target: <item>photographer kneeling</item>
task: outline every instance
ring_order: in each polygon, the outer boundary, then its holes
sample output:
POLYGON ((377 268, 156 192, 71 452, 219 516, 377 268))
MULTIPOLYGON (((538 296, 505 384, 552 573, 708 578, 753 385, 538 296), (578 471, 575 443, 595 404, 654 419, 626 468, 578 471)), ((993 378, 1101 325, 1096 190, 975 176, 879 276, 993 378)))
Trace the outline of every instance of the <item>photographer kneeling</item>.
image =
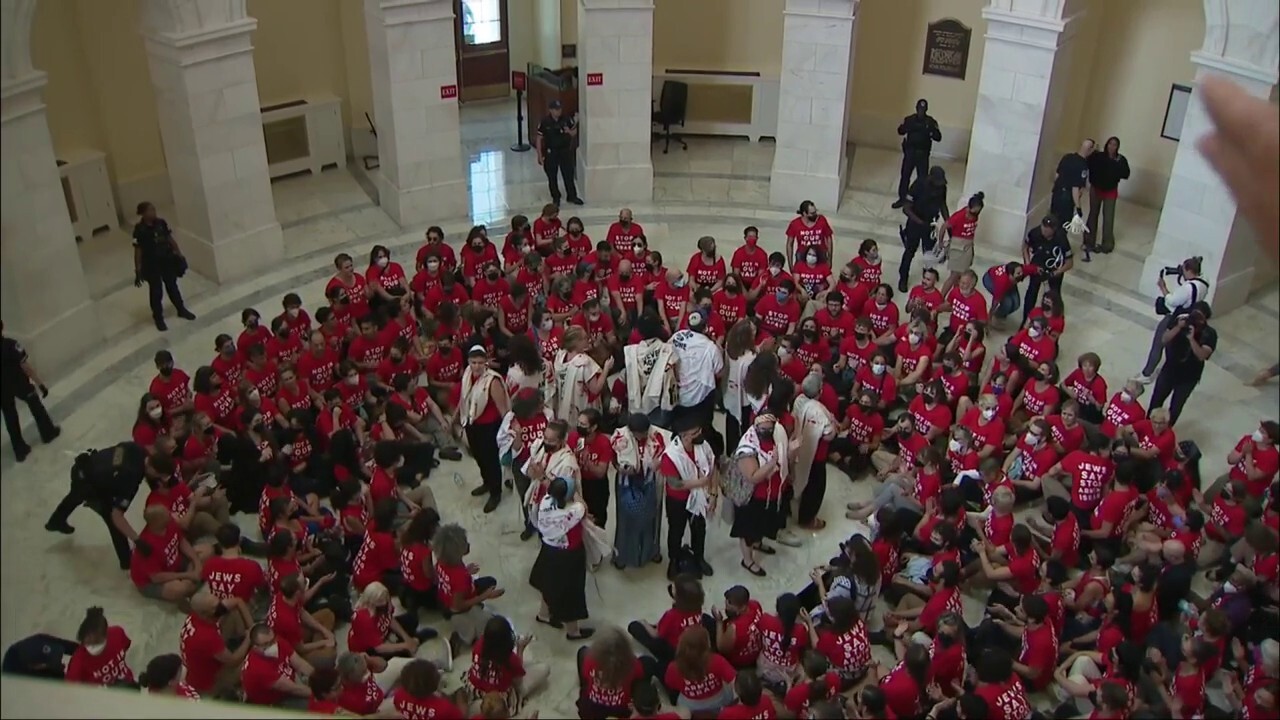
POLYGON ((1150 384, 1154 378, 1165 344, 1162 338, 1180 314, 1186 313, 1193 305, 1207 297, 1209 288, 1208 282, 1200 277, 1203 258, 1198 255, 1184 260, 1179 267, 1164 267, 1157 282, 1161 295, 1155 302, 1156 312, 1163 316, 1154 331, 1151 345, 1145 366, 1137 379, 1144 384, 1150 384), (1179 284, 1171 291, 1165 279, 1170 276, 1176 276, 1179 284))
POLYGON ((1214 352, 1218 338, 1216 330, 1207 323, 1212 314, 1209 304, 1199 300, 1186 312, 1170 316, 1172 321, 1161 337, 1165 356, 1165 361, 1156 378, 1148 412, 1162 406, 1172 395, 1169 408, 1171 426, 1175 424, 1188 398, 1201 379, 1205 364, 1214 352))

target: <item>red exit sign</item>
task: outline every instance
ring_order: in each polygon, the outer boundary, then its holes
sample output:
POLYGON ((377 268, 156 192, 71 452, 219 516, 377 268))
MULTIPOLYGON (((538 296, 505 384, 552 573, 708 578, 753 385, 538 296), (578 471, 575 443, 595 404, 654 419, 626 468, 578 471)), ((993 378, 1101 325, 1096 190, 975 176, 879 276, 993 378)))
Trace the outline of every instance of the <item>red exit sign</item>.
POLYGON ((456 99, 458 96, 458 85, 444 85, 440 87, 440 95, 441 99, 456 99))
POLYGON ((603 73, 587 73, 586 78, 586 82, 587 86, 603 86, 603 73))

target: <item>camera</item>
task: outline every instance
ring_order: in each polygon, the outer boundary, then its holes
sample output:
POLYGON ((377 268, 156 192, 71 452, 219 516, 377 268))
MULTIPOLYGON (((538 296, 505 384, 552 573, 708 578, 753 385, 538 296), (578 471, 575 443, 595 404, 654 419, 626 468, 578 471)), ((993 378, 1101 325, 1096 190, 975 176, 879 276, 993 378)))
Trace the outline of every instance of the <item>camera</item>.
POLYGON ((1180 278, 1183 276, 1183 270, 1181 266, 1166 266, 1161 269, 1160 274, 1161 277, 1165 277, 1176 276, 1180 278))

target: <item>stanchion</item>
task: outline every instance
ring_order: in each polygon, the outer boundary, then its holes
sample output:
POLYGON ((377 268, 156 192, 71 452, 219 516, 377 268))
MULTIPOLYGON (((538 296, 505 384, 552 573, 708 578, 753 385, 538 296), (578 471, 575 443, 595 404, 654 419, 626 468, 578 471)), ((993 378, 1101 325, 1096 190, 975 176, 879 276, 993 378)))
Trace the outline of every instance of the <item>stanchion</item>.
POLYGON ((517 142, 509 148, 514 152, 527 152, 532 148, 524 139, 525 118, 524 111, 524 96, 527 80, 526 72, 512 71, 511 76, 511 86, 516 91, 517 111, 517 142))

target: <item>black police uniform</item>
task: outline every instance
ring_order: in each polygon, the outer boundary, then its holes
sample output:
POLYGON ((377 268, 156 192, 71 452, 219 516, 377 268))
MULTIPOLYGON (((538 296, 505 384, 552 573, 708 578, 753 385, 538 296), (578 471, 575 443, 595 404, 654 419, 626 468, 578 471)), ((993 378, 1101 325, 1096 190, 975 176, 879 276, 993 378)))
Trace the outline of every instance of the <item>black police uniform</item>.
POLYGON ((1050 208, 1060 225, 1070 222, 1078 208, 1073 193, 1073 189, 1086 187, 1089 177, 1088 160, 1076 152, 1065 154, 1060 160, 1056 169, 1056 177, 1051 196, 1050 208))
POLYGON ((185 262, 179 257, 172 240, 172 231, 165 220, 157 218, 152 222, 139 221, 133 231, 134 246, 140 251, 140 272, 137 280, 145 281, 148 285, 150 305, 153 317, 158 326, 162 325, 164 314, 162 302, 165 291, 179 315, 188 314, 177 281, 179 275, 185 272, 185 262))
POLYGON ((920 218, 924 223, 917 223, 908 216, 900 230, 900 236, 905 247, 899 270, 899 288, 904 291, 909 279, 911 263, 917 251, 923 245, 924 252, 931 252, 936 243, 931 224, 933 220, 943 215, 945 208, 947 185, 933 185, 927 175, 916 180, 906 197, 914 215, 920 218))
POLYGON ((543 157, 543 167, 547 177, 551 196, 554 203, 559 204, 561 195, 557 179, 557 173, 563 178, 565 194, 571 202, 580 202, 575 183, 576 160, 572 137, 568 131, 576 125, 575 121, 564 115, 557 119, 548 114, 540 123, 537 131, 540 138, 543 157))
POLYGON ((73 641, 46 634, 36 634, 17 641, 4 652, 2 670, 5 675, 15 675, 38 678, 61 680, 65 678, 65 668, 63 664, 63 658, 72 654, 79 648, 79 644, 73 641))
POLYGON ((1063 275, 1052 275, 1073 257, 1073 251, 1064 229, 1060 222, 1054 229, 1054 235, 1049 239, 1044 238, 1040 226, 1031 228, 1024 241, 1030 250, 1031 264, 1036 265, 1037 271, 1029 276, 1023 304, 1023 324, 1025 325, 1031 310, 1038 306, 1041 285, 1046 283, 1058 296, 1065 306, 1062 294, 1063 275))
POLYGON ((927 114, 922 115, 915 113, 905 117, 898 129, 898 134, 903 136, 902 145, 903 156, 898 191, 899 203, 906 200, 913 172, 917 181, 925 179, 928 169, 932 143, 941 141, 941 134, 937 121, 927 114))
POLYGON ((41 394, 47 395, 47 390, 42 387, 38 391, 21 366, 28 361, 28 354, 19 342, 9 337, 2 337, 0 341, 0 407, 3 412, 3 421, 16 454, 21 458, 32 450, 23 437, 16 404, 18 398, 26 402, 34 418, 41 438, 47 443, 56 438, 59 430, 50 417, 41 400, 41 394))
POLYGON ((112 522, 112 510, 127 511, 136 496, 144 478, 146 453, 141 446, 132 442, 124 442, 110 448, 83 452, 76 459, 70 472, 71 482, 70 489, 48 520, 45 529, 64 533, 72 531, 67 521, 72 513, 81 505, 87 506, 100 516, 106 524, 122 570, 130 566, 131 548, 127 537, 112 522))

